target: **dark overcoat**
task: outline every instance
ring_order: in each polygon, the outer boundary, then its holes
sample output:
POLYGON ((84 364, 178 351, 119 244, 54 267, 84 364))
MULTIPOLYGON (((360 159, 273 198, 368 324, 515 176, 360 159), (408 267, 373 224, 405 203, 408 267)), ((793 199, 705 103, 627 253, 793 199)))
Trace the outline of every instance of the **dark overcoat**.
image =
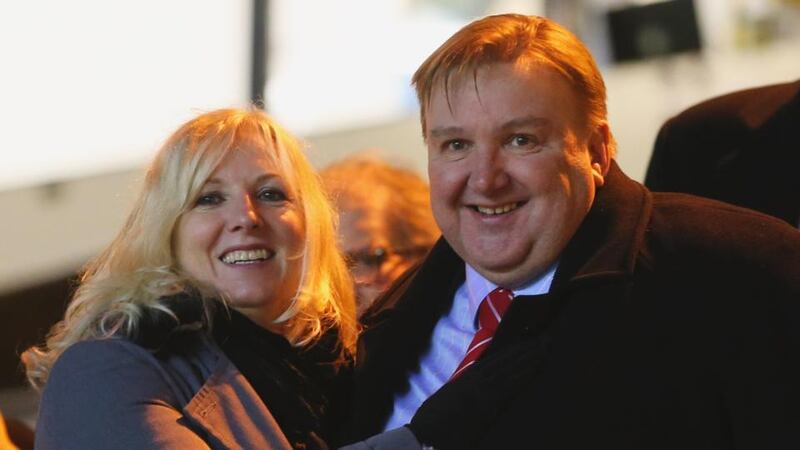
MULTIPOLYGON (((775 218, 719 202, 686 195, 653 193, 628 178, 614 164, 585 220, 563 253, 549 295, 516 298, 502 320, 488 354, 522 339, 546 340, 540 369, 474 443, 476 448, 597 449, 800 449, 800 232, 775 218)), ((437 321, 451 306, 454 292, 464 280, 464 263, 444 240, 440 240, 420 267, 400 280, 365 316, 358 356, 353 439, 377 433, 390 415, 395 394, 408 388, 408 374, 416 369, 437 321)))

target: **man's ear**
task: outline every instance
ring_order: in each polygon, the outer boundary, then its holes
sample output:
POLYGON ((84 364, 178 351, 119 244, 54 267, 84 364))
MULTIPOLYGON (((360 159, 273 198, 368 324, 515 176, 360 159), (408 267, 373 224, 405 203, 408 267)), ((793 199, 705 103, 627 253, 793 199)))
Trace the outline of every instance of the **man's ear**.
POLYGON ((589 137, 588 148, 591 160, 592 175, 594 179, 596 187, 602 186, 609 169, 610 168, 611 154, 609 147, 610 139, 611 139, 609 126, 605 121, 593 128, 589 137))

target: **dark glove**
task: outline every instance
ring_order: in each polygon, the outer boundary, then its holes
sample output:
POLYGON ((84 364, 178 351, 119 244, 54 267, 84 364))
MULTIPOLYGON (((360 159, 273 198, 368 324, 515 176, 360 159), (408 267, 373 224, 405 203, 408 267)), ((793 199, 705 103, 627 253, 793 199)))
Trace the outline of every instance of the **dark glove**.
POLYGON ((448 382, 422 404, 407 426, 422 444, 432 446, 438 450, 465 449, 476 444, 485 431, 508 405, 526 386, 530 385, 540 366, 544 355, 545 346, 540 339, 528 338, 518 343, 495 351, 490 351, 455 379, 448 382))

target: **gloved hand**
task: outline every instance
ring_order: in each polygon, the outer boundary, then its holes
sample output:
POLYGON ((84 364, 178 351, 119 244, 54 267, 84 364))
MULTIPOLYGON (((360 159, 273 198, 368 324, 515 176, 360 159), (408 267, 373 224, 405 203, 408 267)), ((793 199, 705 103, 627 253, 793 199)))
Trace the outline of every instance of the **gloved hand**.
POLYGON ((527 338, 515 344, 495 351, 490 351, 455 379, 448 382, 422 404, 408 426, 421 444, 435 447, 437 450, 466 449, 477 443, 487 428, 520 392, 531 383, 543 360, 546 346, 541 339, 527 338))

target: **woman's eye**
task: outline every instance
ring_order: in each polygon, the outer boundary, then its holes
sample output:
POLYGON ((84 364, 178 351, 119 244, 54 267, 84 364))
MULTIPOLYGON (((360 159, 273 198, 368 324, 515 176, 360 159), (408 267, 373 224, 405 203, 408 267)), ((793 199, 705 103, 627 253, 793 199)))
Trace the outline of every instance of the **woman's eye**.
POLYGON ((282 190, 273 188, 266 189, 262 189, 258 194, 258 198, 263 201, 272 202, 282 202, 287 200, 288 198, 287 196, 282 190))
POLYGON ((220 204, 224 200, 221 194, 214 192, 210 192, 212 193, 207 193, 201 194, 195 202, 195 206, 212 206, 220 204))

